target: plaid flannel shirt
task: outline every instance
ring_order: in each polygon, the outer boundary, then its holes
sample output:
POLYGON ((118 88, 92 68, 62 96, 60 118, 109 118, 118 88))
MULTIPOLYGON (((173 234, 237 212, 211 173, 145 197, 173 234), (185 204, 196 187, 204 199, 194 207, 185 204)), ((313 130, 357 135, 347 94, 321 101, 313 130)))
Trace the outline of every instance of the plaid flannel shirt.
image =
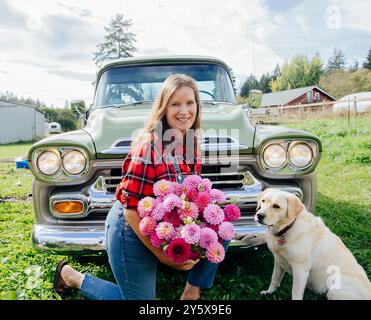
MULTIPOLYGON (((122 171, 123 179, 116 189, 115 197, 127 208, 136 208, 140 200, 147 196, 153 196, 153 184, 162 179, 175 182, 177 174, 172 163, 166 155, 164 146, 161 150, 152 143, 137 145, 129 152, 122 165, 122 171)), ((179 164, 179 168, 183 175, 198 174, 199 176, 201 171, 200 154, 191 160, 192 163, 187 164, 185 153, 185 148, 183 148, 182 156, 174 157, 179 164)))

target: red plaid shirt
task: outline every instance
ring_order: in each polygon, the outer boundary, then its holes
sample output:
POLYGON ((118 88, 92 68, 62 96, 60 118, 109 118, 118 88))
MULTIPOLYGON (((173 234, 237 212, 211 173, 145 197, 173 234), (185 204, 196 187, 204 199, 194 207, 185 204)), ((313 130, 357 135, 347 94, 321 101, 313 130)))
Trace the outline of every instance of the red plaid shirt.
MULTIPOLYGON (((164 146, 161 151, 152 144, 146 143, 135 147, 129 152, 122 165, 122 171, 123 179, 116 189, 115 197, 127 208, 136 208, 138 204, 139 200, 147 196, 153 196, 153 184, 160 180, 164 179, 175 182, 177 174, 173 164, 166 155, 164 146)), ((197 174, 200 175, 201 167, 200 158, 200 154, 190 161, 186 161, 185 152, 185 148, 183 148, 182 156, 176 156, 179 168, 183 175, 197 174)))

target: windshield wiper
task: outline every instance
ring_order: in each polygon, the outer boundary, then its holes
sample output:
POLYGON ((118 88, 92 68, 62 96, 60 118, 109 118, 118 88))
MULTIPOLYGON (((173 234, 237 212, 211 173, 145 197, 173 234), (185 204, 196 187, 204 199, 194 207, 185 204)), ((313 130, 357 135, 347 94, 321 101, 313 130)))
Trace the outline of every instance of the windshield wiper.
POLYGON ((138 101, 129 103, 119 104, 105 105, 99 108, 119 108, 128 106, 132 106, 147 103, 153 103, 153 100, 144 100, 142 101, 138 101))

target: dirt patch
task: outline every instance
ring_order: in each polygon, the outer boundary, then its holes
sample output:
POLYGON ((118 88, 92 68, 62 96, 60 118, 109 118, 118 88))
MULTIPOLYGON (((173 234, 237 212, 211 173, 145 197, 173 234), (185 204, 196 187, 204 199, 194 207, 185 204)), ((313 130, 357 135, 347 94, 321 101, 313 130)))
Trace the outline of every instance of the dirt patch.
POLYGON ((0 198, 0 204, 3 203, 7 202, 14 203, 27 203, 32 202, 32 194, 28 194, 30 195, 18 196, 20 197, 14 197, 8 196, 4 198, 0 198))

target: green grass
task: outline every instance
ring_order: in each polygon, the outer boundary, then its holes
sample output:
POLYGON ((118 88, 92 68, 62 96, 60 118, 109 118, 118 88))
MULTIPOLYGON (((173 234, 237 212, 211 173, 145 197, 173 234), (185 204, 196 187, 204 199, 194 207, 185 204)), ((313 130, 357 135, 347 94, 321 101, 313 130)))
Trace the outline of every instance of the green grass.
MULTIPOLYGON (((371 227, 370 197, 371 191, 370 153, 371 137, 369 130, 370 116, 351 119, 350 127, 345 120, 326 119, 301 123, 290 123, 286 126, 307 130, 319 136, 323 144, 323 154, 318 169, 318 199, 316 214, 322 217, 330 229, 340 236, 370 277, 371 273, 370 231, 371 227)), ((0 299, 59 299, 52 291, 52 283, 56 264, 63 256, 48 255, 35 252, 30 244, 31 228, 34 220, 32 212, 32 203, 23 201, 31 191, 31 174, 29 170, 16 170, 14 164, 0 164, 0 199, 10 196, 21 201, 0 203, 0 299), (18 186, 17 181, 22 182, 18 186)), ((221 265, 216 276, 213 288, 203 290, 203 298, 208 299, 263 299, 258 292, 268 288, 273 267, 272 254, 263 246, 258 251, 253 248, 242 251, 230 251, 221 265)), ((157 299, 178 299, 186 281, 186 273, 173 270, 160 264, 157 281, 157 299)), ((80 258, 66 257, 76 269, 113 281, 113 277, 106 258, 80 258)), ((290 276, 285 275, 280 290, 267 299, 277 300, 290 299, 292 280, 290 276)), ((324 299, 324 297, 306 290, 304 299, 324 299)), ((72 299, 83 299, 77 291, 72 299)))
POLYGON ((15 157, 26 157, 28 152, 28 151, 32 145, 32 143, 30 142, 21 142, 19 143, 12 144, 6 145, 0 145, 0 160, 3 159, 13 159, 13 161, 15 157))

